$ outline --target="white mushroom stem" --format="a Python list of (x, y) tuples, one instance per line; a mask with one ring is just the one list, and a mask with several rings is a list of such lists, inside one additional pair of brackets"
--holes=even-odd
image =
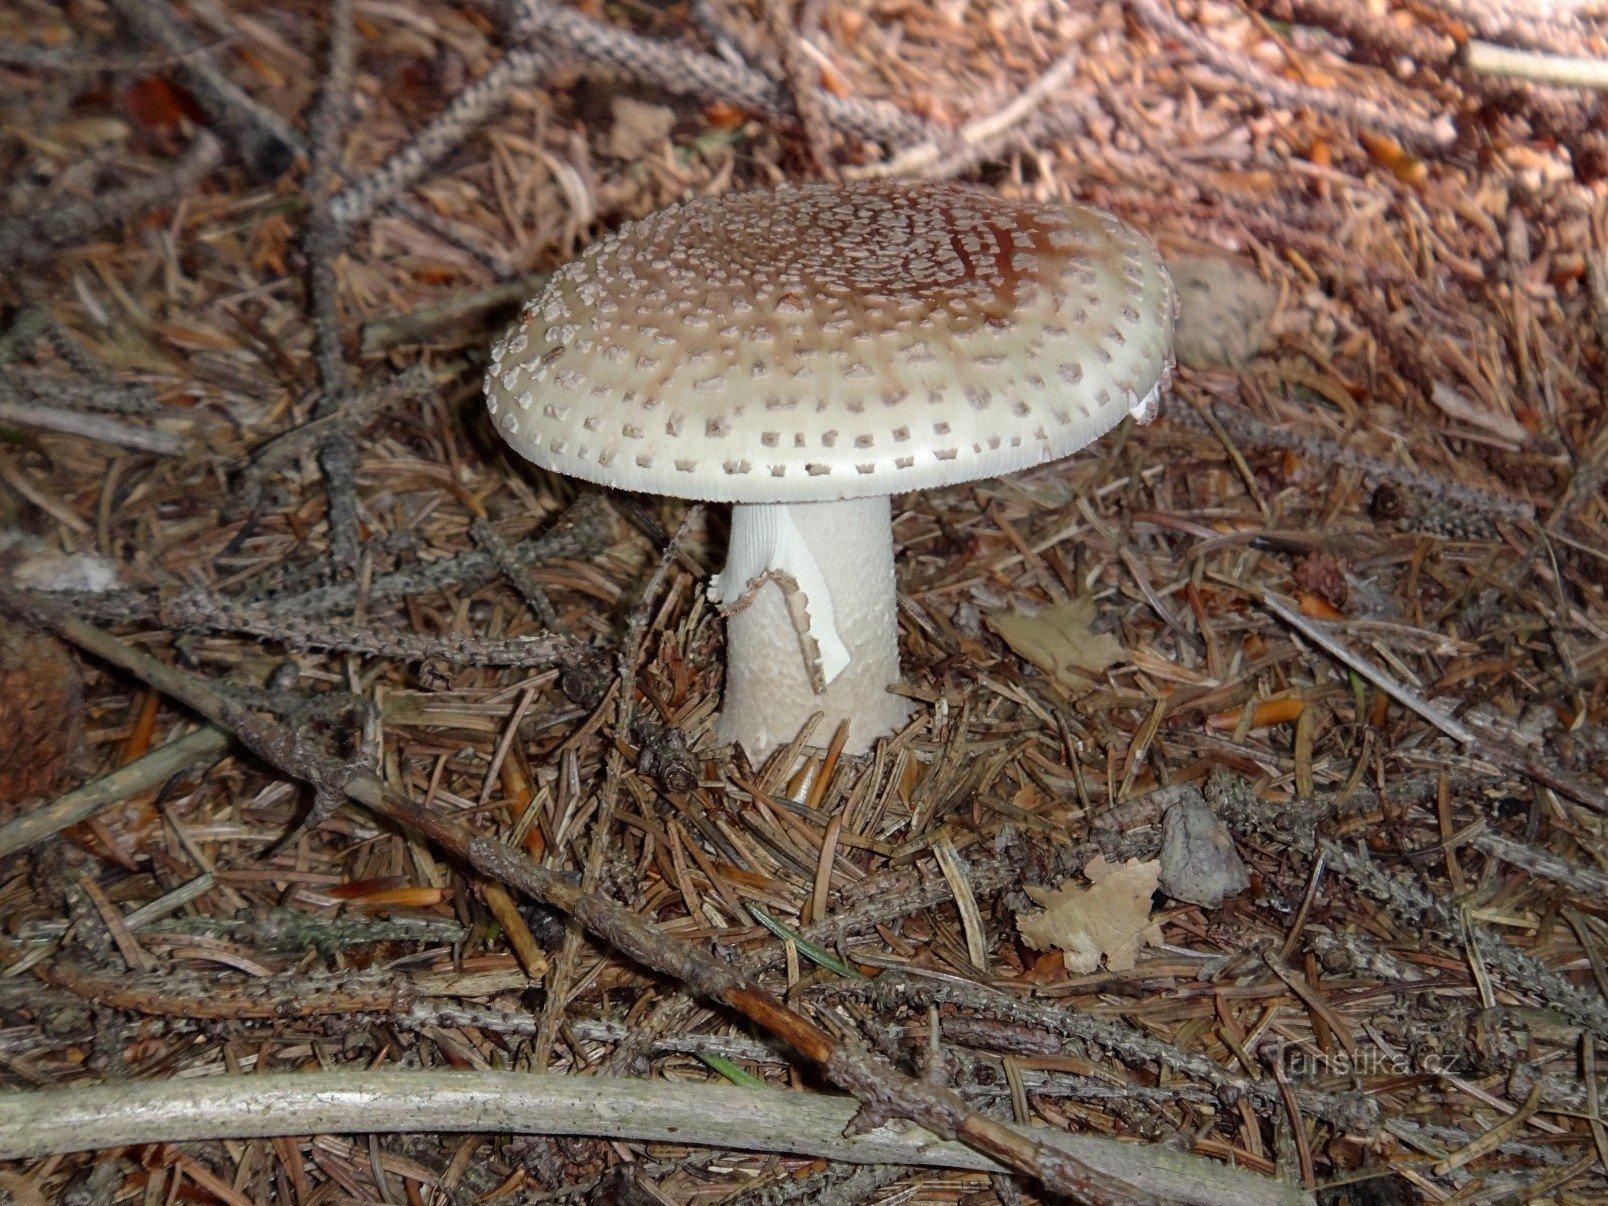
[(850, 722), (846, 751), (863, 753), (877, 737), (894, 732), (911, 713), (910, 703), (886, 690), (900, 678), (890, 498), (878, 496), (843, 501), (791, 504), (741, 504), (733, 506), (728, 563), (709, 591), (727, 617), (727, 670), (723, 711), (715, 729), (718, 741), (739, 743), (755, 761), (792, 738), (813, 713), (824, 713), (817, 737), (824, 742), (843, 720)]

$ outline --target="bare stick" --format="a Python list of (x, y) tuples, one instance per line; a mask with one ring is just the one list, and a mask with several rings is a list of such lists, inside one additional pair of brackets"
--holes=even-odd
[(1589, 900), (1599, 901), (1608, 899), (1608, 875), (1590, 868), (1573, 864), (1545, 850), (1495, 833), (1481, 832), (1468, 839), (1471, 846), (1522, 869), (1533, 876), (1548, 879), (1560, 884)]
[(1462, 60), (1464, 66), (1477, 73), (1550, 85), (1602, 90), (1608, 88), (1608, 60), (1582, 57), (1569, 57), (1519, 49), (1479, 40), (1471, 40), (1463, 47)]
[(120, 768), (67, 793), (48, 804), (24, 812), (0, 826), (0, 858), (26, 848), (88, 818), (118, 802), (196, 766), (213, 762), (229, 747), (228, 735), (210, 726), (194, 730)]
[(361, 350), (366, 355), (372, 355), (411, 343), (425, 343), (446, 332), (455, 332), (471, 327), (493, 312), (533, 296), (545, 285), (549, 274), (537, 273), (456, 297), (440, 303), (364, 324), (361, 330)]
[(1455, 140), (1456, 130), (1450, 119), (1443, 116), (1433, 119), (1389, 109), (1371, 100), (1341, 91), (1317, 88), (1274, 76), (1248, 56), (1221, 46), (1173, 13), (1164, 0), (1127, 0), (1133, 10), (1157, 31), (1184, 44), (1212, 69), (1265, 100), (1293, 108), (1308, 108), (1355, 126), (1372, 129), (1416, 150), (1444, 148)]
[(8, 586), (0, 585), (0, 605), (44, 626), (83, 649), (118, 666), (235, 733), (243, 745), (282, 772), (314, 785), (319, 791), (342, 794), (376, 814), (435, 842), (482, 876), (518, 890), (559, 910), (630, 959), (685, 984), (702, 998), (729, 1007), (785, 1041), (861, 1102), (856, 1130), (870, 1129), (894, 1118), (905, 1118), (1033, 1177), (1050, 1190), (1092, 1203), (1164, 1203), (1166, 1196), (1095, 1167), (1062, 1147), (1048, 1145), (1025, 1131), (976, 1112), (950, 1090), (912, 1078), (852, 1042), (839, 1039), (780, 1000), (758, 982), (691, 943), (673, 937), (657, 925), (539, 865), (523, 853), (418, 806), (389, 789), (364, 767), (326, 755), (294, 730), (269, 726), (202, 679), (171, 667), (78, 619), (45, 609)]
[[(308, 202), (308, 221), (303, 242), (309, 307), (315, 335), (315, 356), (323, 391), (313, 411), (314, 421), (332, 418), (343, 410), (348, 399), (349, 374), (342, 343), (339, 313), (339, 286), (335, 265), (341, 246), (340, 226), (331, 213), (331, 198), (352, 91), (355, 54), (353, 0), (334, 0), (330, 9), (329, 61), (326, 78), (312, 117), (313, 159), (303, 190)], [(361, 528), (355, 478), (359, 455), (352, 431), (339, 429), (323, 441), (317, 454), (327, 493), (330, 557), (337, 571), (354, 569), (359, 555)]]
[(514, 90), (531, 86), (550, 70), (555, 60), (550, 50), (540, 46), (514, 48), (478, 80), (468, 85), (454, 96), (440, 115), (404, 146), (392, 154), (380, 168), (346, 186), (330, 200), (330, 213), (337, 222), (348, 223), (363, 219), (419, 181), (479, 127), (499, 113)]
[(222, 161), (222, 144), (203, 130), (182, 157), (166, 171), (139, 182), (83, 202), (64, 205), (36, 219), (12, 218), (0, 223), (0, 258), (30, 263), (44, 262), (56, 249), (87, 239), (104, 228), (111, 227), (191, 192)]
[(104, 416), (38, 405), (0, 400), (0, 422), (22, 425), (80, 437), (128, 449), (170, 455), (183, 451), (185, 443), (172, 433), (135, 425)]
[(110, 0), (111, 5), (140, 38), (161, 47), (176, 60), (176, 71), (217, 130), (229, 141), (253, 175), (263, 178), (280, 176), (306, 147), (304, 140), (283, 118), (255, 102), (222, 72), (203, 46), (189, 32), (165, 0)]
[[(0, 1099), (0, 1158), (19, 1159), (117, 1146), (310, 1134), (485, 1131), (521, 1134), (574, 1135), (790, 1154), (843, 1162), (1002, 1171), (1004, 1166), (959, 1143), (946, 1142), (928, 1132), (884, 1127), (863, 1136), (845, 1137), (857, 1105), (852, 1099), (805, 1091), (757, 1090), (724, 1085), (504, 1072), (340, 1069), (332, 1071), (135, 1082), (7, 1095)], [(1236, 1203), (1242, 1206), (1295, 1206), (1311, 1197), (1264, 1178), (1166, 1149), (1033, 1127), (1027, 1135), (1125, 1180), (1146, 1180), (1168, 1201), (1191, 1204)]]

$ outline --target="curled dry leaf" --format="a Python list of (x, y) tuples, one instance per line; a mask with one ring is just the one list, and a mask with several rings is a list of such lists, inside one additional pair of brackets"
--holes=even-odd
[(1102, 954), (1112, 972), (1133, 969), (1140, 948), (1162, 941), (1160, 926), (1150, 920), (1151, 899), (1159, 884), (1160, 862), (1134, 859), (1114, 866), (1098, 855), (1083, 869), (1092, 886), (1086, 888), (1069, 883), (1053, 890), (1027, 884), (1026, 892), (1044, 912), (1017, 915), (1018, 930), (1026, 944), (1037, 950), (1061, 949), (1066, 968), (1075, 975), (1096, 971)]
[(1127, 654), (1120, 642), (1110, 633), (1094, 633), (1090, 627), (1096, 615), (1093, 596), (1083, 596), (1032, 615), (1010, 612), (995, 613), (987, 617), (987, 622), (1010, 646), (1012, 650), (1047, 674), (1071, 683), (1097, 675), (1115, 663), (1126, 660)]

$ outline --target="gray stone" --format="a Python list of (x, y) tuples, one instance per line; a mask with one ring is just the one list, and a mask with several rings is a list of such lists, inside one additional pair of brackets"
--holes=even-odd
[(1161, 889), (1174, 899), (1214, 909), (1227, 897), (1245, 890), (1249, 885), (1249, 875), (1226, 826), (1203, 801), (1186, 799), (1170, 807), (1164, 817), (1160, 880)]

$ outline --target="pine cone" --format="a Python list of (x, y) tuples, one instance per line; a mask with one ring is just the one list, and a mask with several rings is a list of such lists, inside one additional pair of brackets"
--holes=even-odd
[(58, 641), (8, 621), (0, 620), (0, 805), (20, 803), (50, 791), (68, 765), (79, 740), (82, 721), (82, 680), (75, 662)]

